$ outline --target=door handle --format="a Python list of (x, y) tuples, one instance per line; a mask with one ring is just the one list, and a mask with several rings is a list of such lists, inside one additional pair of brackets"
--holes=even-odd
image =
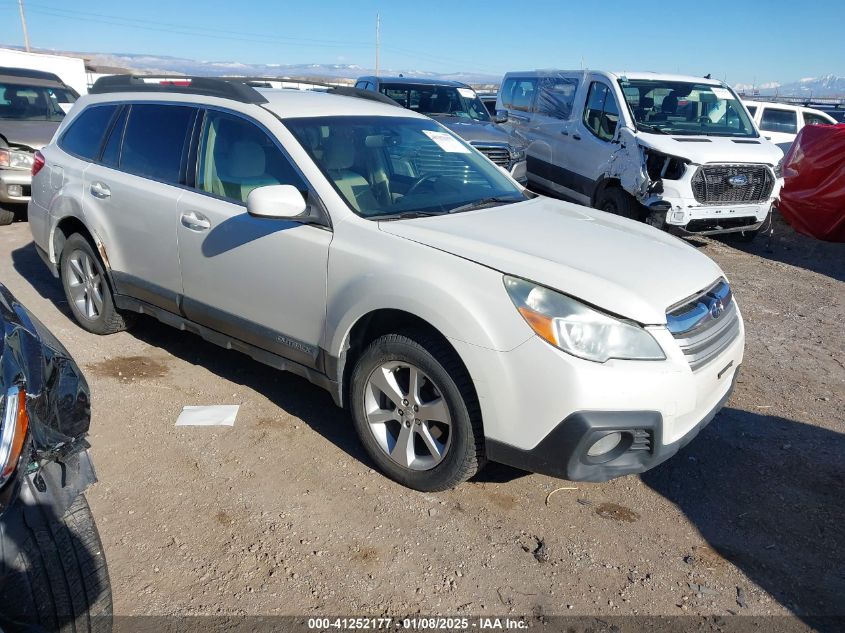
[(572, 138), (575, 140), (581, 140), (581, 136), (578, 134), (576, 133), (572, 135)]
[(196, 231), (203, 231), (207, 230), (212, 226), (208, 218), (202, 214), (194, 211), (189, 211), (182, 214), (180, 218), (182, 225), (189, 229)]
[(111, 193), (109, 187), (105, 184), (98, 181), (91, 184), (90, 188), (90, 192), (93, 196), (101, 199), (105, 199), (110, 197)]
[(564, 136), (568, 136), (569, 134), (570, 133), (566, 130), (563, 130), (559, 133)]

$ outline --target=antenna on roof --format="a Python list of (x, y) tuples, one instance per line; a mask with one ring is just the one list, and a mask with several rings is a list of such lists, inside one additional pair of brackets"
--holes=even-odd
[(703, 77), (706, 79), (711, 79), (711, 73), (709, 73)]

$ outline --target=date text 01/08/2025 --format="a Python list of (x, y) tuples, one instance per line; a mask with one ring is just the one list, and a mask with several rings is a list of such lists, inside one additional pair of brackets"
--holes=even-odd
[(328, 617), (308, 618), (307, 623), (308, 630), (327, 630), (331, 629), (350, 630), (385, 630), (392, 629), (415, 630), (469, 630), (473, 629), (488, 630), (508, 630), (527, 629), (529, 625), (525, 619), (513, 618), (481, 617), (477, 618), (457, 617), (417, 617), (403, 618), (377, 617)]

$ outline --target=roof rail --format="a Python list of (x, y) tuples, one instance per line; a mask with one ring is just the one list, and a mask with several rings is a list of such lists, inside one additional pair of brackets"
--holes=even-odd
[[(101, 94), (123, 92), (146, 92), (194, 94), (224, 98), (245, 103), (261, 104), (267, 103), (267, 99), (257, 91), (242, 80), (214, 78), (210, 77), (179, 76), (129, 75), (113, 75), (99, 78), (88, 92), (92, 94)], [(144, 81), (149, 79), (159, 80), (155, 82)]]
[(355, 97), (379, 102), (399, 107), (403, 107), (399, 103), (389, 97), (378, 92), (351, 87), (346, 86), (332, 87), (326, 93), (344, 96)]
[(9, 67), (0, 66), (0, 75), (10, 76), (10, 77), (33, 78), (45, 80), (55, 81), (59, 83), (63, 83), (59, 76), (54, 73), (44, 71), (25, 68)]

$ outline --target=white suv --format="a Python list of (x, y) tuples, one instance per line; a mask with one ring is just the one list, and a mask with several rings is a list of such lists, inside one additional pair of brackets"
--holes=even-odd
[(685, 234), (741, 233), (749, 238), (765, 228), (782, 183), (778, 166), (783, 153), (761, 135), (732, 89), (715, 79), (644, 72), (622, 73), (583, 70), (510, 72), (504, 76), (497, 103), (497, 121), (507, 122), (527, 139), (528, 182), (589, 206)]
[(195, 79), (187, 86), (160, 86), (125, 77), (100, 81), (75, 107), (38, 159), (29, 214), (36, 247), (62, 283), (75, 318), (87, 330), (105, 335), (123, 328), (133, 312), (141, 312), (280, 369), (292, 371), (329, 390), (338, 404), (347, 406), (367, 453), (389, 477), (419, 490), (442, 490), (469, 478), (489, 459), (572, 479), (598, 481), (649, 469), (672, 455), (715, 415), (731, 392), (744, 351), (743, 322), (724, 275), (715, 263), (682, 241), (649, 226), (527, 192), (471, 146), (433, 120), (407, 110), (361, 98), (297, 91), (259, 91), (231, 81)]
[(744, 100), (743, 103), (766, 139), (777, 145), (786, 153), (790, 148), (800, 130), (806, 125), (836, 125), (838, 121), (823, 111), (803, 106), (777, 102), (767, 102)]

